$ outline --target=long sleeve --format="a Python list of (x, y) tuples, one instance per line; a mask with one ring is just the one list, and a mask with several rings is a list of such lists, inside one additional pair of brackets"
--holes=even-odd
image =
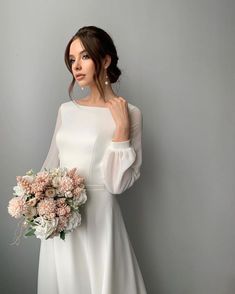
[(52, 168), (59, 167), (59, 154), (58, 149), (56, 143), (56, 136), (57, 132), (61, 125), (61, 107), (60, 105), (57, 115), (57, 117), (55, 126), (54, 131), (49, 149), (48, 153), (44, 162), (42, 166), (41, 171), (45, 170), (43, 169), (46, 168)]
[(106, 150), (102, 160), (102, 170), (104, 183), (108, 191), (114, 194), (120, 194), (133, 185), (136, 180), (140, 177), (140, 170), (142, 162), (142, 139), (143, 119), (142, 114), (139, 108), (136, 107), (130, 111), (130, 139), (126, 141), (118, 142), (111, 141)]

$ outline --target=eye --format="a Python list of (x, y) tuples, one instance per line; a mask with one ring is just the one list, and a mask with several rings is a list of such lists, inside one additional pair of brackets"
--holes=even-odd
[(88, 54), (84, 54), (82, 58), (85, 57), (86, 60), (87, 58), (88, 60), (89, 56)]
[[(82, 59), (89, 59), (90, 58), (88, 54), (84, 54), (82, 57)], [(74, 61), (74, 59), (69, 59), (70, 66), (71, 64), (72, 66), (72, 64)]]

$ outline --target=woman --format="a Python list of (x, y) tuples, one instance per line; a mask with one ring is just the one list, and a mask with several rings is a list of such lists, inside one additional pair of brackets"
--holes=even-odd
[(142, 149), (141, 145), (142, 127), (142, 115), (139, 109), (114, 93), (111, 84), (117, 81), (121, 73), (117, 65), (118, 58), (115, 46), (110, 36), (103, 30), (94, 26), (87, 26), (80, 29), (70, 40), (65, 51), (65, 64), (74, 77), (69, 89), (69, 97), (76, 81), (80, 87), (89, 87), (90, 91), (89, 95), (82, 99), (62, 103), (59, 107), (55, 129), (49, 151), (41, 170), (45, 168), (62, 167), (72, 168), (77, 167), (78, 171), (85, 179), (88, 199), (83, 208), (81, 225), (74, 231), (66, 235), (65, 241), (56, 236), (55, 238), (41, 241), (38, 275), (38, 294), (146, 294), (145, 286), (132, 245), (131, 245), (119, 205), (115, 194), (120, 194), (129, 188), (140, 176), (140, 169), (142, 161)]

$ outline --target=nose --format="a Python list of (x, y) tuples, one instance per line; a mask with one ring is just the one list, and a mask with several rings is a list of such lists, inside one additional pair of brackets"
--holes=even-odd
[(73, 63), (74, 69), (79, 70), (81, 70), (81, 65), (79, 60), (74, 61), (74, 65)]

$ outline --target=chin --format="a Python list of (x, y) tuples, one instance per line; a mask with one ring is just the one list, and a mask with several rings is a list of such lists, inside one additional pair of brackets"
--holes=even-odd
[(80, 83), (79, 86), (82, 87), (90, 87), (92, 83)]
[(87, 85), (87, 83), (79, 83), (78, 81), (78, 85), (81, 87), (86, 87)]

